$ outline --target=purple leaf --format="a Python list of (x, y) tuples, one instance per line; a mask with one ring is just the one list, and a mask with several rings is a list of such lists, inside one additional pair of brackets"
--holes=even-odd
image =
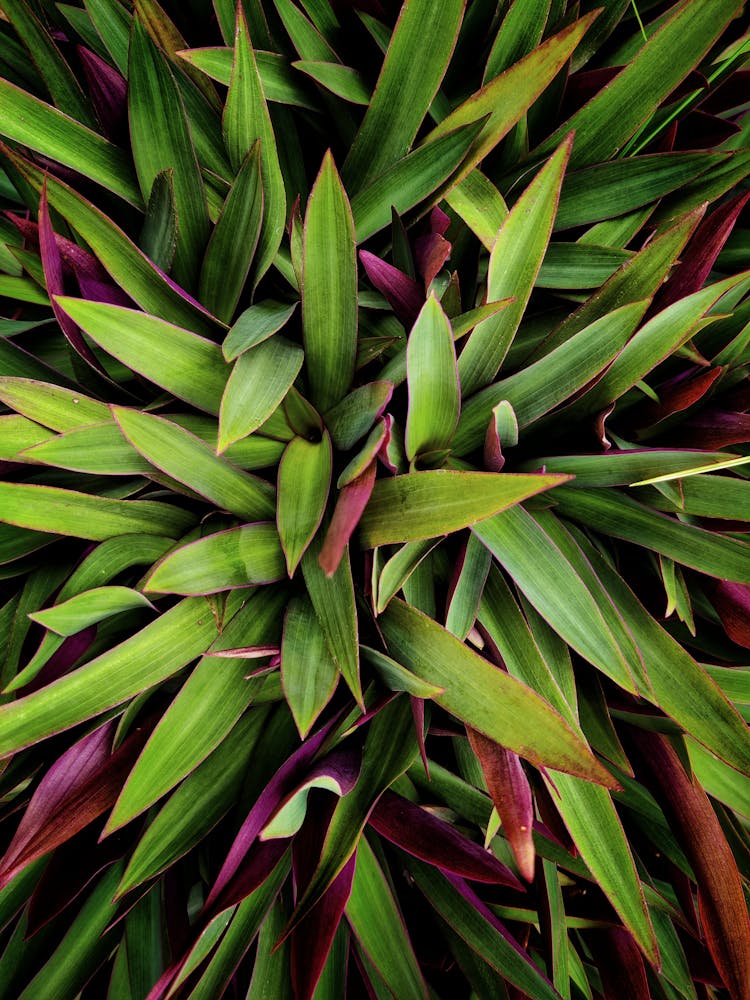
[(665, 384), (658, 389), (659, 403), (648, 401), (640, 407), (636, 418), (637, 426), (649, 428), (677, 412), (683, 411), (702, 399), (723, 371), (720, 366), (706, 370), (698, 370), (697, 375), (695, 369), (682, 373)]
[(714, 409), (707, 409), (686, 421), (682, 426), (683, 435), (689, 447), (698, 449), (719, 450), (732, 445), (750, 443), (750, 414)]
[(90, 96), (98, 119), (107, 138), (116, 143), (121, 139), (127, 127), (127, 83), (120, 73), (88, 48), (77, 46), (77, 50), (88, 85), (87, 92)]
[(440, 236), (444, 237), (450, 225), (451, 219), (439, 206), (435, 206), (430, 213), (429, 222), (431, 232)]
[(510, 870), (496, 859), (492, 853), (470, 840), (449, 824), (428, 811), (391, 791), (386, 791), (376, 805), (369, 819), (370, 825), (382, 836), (413, 856), (439, 867), (445, 871), (480, 882), (506, 885), (518, 889), (522, 888), (521, 884)]
[(368, 251), (359, 251), (360, 259), (370, 281), (384, 296), (392, 307), (395, 314), (408, 330), (413, 325), (424, 303), (424, 292), (417, 282), (392, 265), (387, 263)]
[(721, 145), (729, 139), (741, 132), (741, 128), (738, 124), (702, 110), (696, 109), (688, 114), (679, 124), (677, 130), (677, 140), (674, 147), (678, 150), (688, 150), (711, 149)]
[(485, 437), (483, 463), (486, 470), (490, 472), (501, 472), (505, 464), (505, 458), (502, 452), (502, 447), (494, 414), (488, 424)]
[(417, 267), (423, 278), (426, 293), (430, 285), (450, 256), (452, 247), (450, 243), (437, 233), (432, 233), (421, 237), (416, 241), (415, 250)]
[(746, 648), (750, 648), (750, 585), (722, 580), (706, 579), (705, 584), (709, 597), (719, 616), (727, 634), (732, 641)]
[(0, 863), (0, 888), (8, 883), (14, 875), (30, 863), (71, 838), (114, 804), (126, 777), (155, 723), (140, 727), (113, 753), (111, 747), (117, 727), (117, 720), (110, 720), (67, 750), (50, 768), (32, 796), (13, 839)]
[(59, 306), (55, 300), (56, 296), (65, 294), (62, 260), (56, 241), (50, 218), (45, 184), (42, 189), (39, 208), (39, 225), (38, 229), (40, 252), (47, 289), (54, 314), (65, 337), (76, 352), (95, 370), (107, 377), (106, 371), (92, 352), (76, 325)]
[(467, 727), (467, 732), (471, 746), (480, 763), (491, 798), (500, 818), (519, 870), (525, 880), (530, 882), (534, 879), (535, 853), (533, 838), (534, 809), (531, 788), (518, 755), (496, 743), (487, 737)]
[(341, 489), (318, 559), (320, 566), (329, 578), (335, 573), (343, 556), (350, 539), (360, 520), (374, 488), (377, 468), (377, 463), (374, 459), (360, 475)]
[(629, 1000), (650, 1000), (651, 995), (648, 984), (644, 963), (640, 951), (629, 932), (620, 927), (612, 927), (593, 932), (589, 937), (593, 953), (601, 978), (605, 1000), (620, 1000), (625, 990)]
[(669, 305), (701, 289), (726, 241), (730, 235), (741, 212), (750, 197), (750, 191), (735, 197), (715, 210), (700, 223), (682, 256), (681, 262), (672, 273), (669, 279), (654, 301), (652, 312), (661, 311)]

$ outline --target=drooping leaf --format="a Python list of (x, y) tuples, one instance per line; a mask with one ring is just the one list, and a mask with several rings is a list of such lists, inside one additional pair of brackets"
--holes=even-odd
[(61, 636), (70, 636), (112, 615), (135, 608), (153, 607), (146, 597), (139, 592), (126, 587), (112, 586), (97, 588), (81, 593), (46, 610), (33, 613), (28, 616), (43, 626)]

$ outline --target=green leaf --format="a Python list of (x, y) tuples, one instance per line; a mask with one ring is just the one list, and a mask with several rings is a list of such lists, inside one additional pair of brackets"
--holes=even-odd
[(138, 591), (123, 586), (110, 586), (97, 588), (81, 593), (46, 610), (29, 614), (30, 618), (60, 636), (71, 636), (89, 626), (121, 612), (141, 607), (154, 608), (150, 601)]
[(446, 470), (437, 470), (411, 473), (377, 481), (370, 500), (360, 523), (361, 541), (364, 548), (434, 537), (467, 527), (529, 497), (565, 482), (557, 476), (480, 473)]
[(565, 641), (621, 686), (631, 691), (636, 690), (629, 665), (607, 622), (608, 608), (600, 608), (586, 584), (537, 519), (529, 512), (518, 506), (476, 525), (473, 529), (537, 611)]
[[(274, 52), (256, 50), (254, 54), (263, 93), (267, 101), (280, 103), (305, 108), (313, 111), (317, 110), (317, 105), (310, 97), (293, 71), (287, 58)], [(230, 48), (212, 47), (183, 50), (177, 53), (179, 57), (224, 85), (229, 85), (231, 77), (234, 51)]]
[[(123, 826), (146, 809), (197, 767), (228, 735), (257, 693), (259, 679), (246, 679), (247, 661), (240, 658), (222, 658), (204, 657), (198, 664), (158, 724), (130, 773), (104, 828), (107, 834)], [(251, 598), (254, 612), (252, 643), (263, 644), (279, 640), (279, 613), (283, 605), (283, 594), (265, 589)]]
[(296, 436), (287, 445), (279, 465), (278, 480), (277, 524), (289, 576), (293, 575), (299, 562), (321, 523), (330, 487), (332, 470), (332, 453), (330, 437), (326, 431), (319, 441), (308, 441), (305, 437)]
[(346, 906), (346, 917), (357, 940), (375, 966), (393, 995), (402, 1000), (427, 1000), (429, 995), (404, 922), (392, 890), (375, 855), (366, 838), (362, 837), (359, 842), (355, 872), (350, 896)]
[(41, 485), (0, 482), (0, 521), (32, 530), (95, 540), (100, 540), (123, 534), (140, 533), (178, 537), (195, 521), (193, 515), (177, 507), (157, 501), (111, 499), (60, 488)]
[(196, 332), (216, 334), (218, 321), (173, 286), (122, 230), (84, 198), (67, 185), (5, 148), (4, 155), (39, 193), (46, 182), (49, 203), (85, 241), (117, 284), (142, 307), (170, 322), (183, 325)]
[(539, 1000), (559, 1000), (559, 995), (548, 980), (515, 941), (506, 933), (501, 933), (487, 917), (488, 911), (484, 913), (451, 884), (440, 871), (410, 857), (406, 866), (430, 905), (474, 952), (505, 979), (524, 993)]
[(403, 691), (417, 698), (426, 699), (444, 693), (444, 688), (426, 682), (386, 655), (376, 650), (366, 646), (360, 646), (362, 655), (366, 662), (375, 669), (387, 687), (393, 691)]
[(633, 252), (613, 247), (597, 245), (590, 242), (554, 243), (549, 244), (535, 283), (535, 287), (576, 291), (599, 288), (623, 265), (633, 258)]
[[(189, 774), (156, 815), (135, 847), (116, 894), (121, 896), (158, 874), (183, 855), (206, 835), (235, 802), (251, 756), (255, 750), (267, 717), (268, 709), (256, 706), (252, 712), (246, 713), (223, 741)], [(232, 660), (224, 660), (227, 676), (232, 673)], [(206, 691), (210, 698), (213, 690), (213, 681)], [(219, 691), (223, 691), (225, 685), (219, 685)], [(245, 682), (247, 689), (254, 686)]]
[(230, 362), (245, 351), (265, 341), (286, 325), (297, 307), (296, 301), (290, 304), (271, 300), (265, 300), (255, 304), (242, 312), (228, 333), (222, 347), (225, 359)]
[(253, 289), (269, 267), (280, 245), (286, 220), (286, 197), (274, 133), (242, 5), (237, 8), (234, 56), (231, 77), (222, 121), (225, 142), (233, 169), (238, 170), (255, 143), (260, 139), (261, 174), (263, 190), (263, 223), (257, 249), (253, 271)]
[(155, 469), (126, 441), (116, 423), (111, 422), (80, 427), (50, 438), (39, 446), (28, 448), (22, 459), (90, 474), (113, 475), (136, 475), (153, 473)]
[(402, 601), (394, 599), (378, 620), (391, 656), (423, 680), (445, 689), (445, 693), (435, 697), (435, 702), (464, 722), (537, 765), (562, 769), (611, 787), (618, 784), (597, 761), (583, 740), (558, 713), (533, 690), (478, 655), (440, 625)]
[(57, 301), (65, 311), (96, 343), (123, 363), (168, 391), (203, 410), (216, 414), (226, 384), (228, 369), (218, 346), (191, 332), (144, 313), (103, 303), (58, 297)]
[(0, 124), (0, 134), (82, 173), (121, 197), (136, 208), (143, 208), (143, 202), (130, 161), (120, 149), (88, 128), (5, 80), (0, 79), (0, 98), (4, 111)]
[(468, 539), (455, 586), (450, 594), (445, 619), (445, 628), (460, 639), (464, 641), (474, 625), (486, 580), (491, 564), (491, 554), (473, 533)]
[(423, 454), (448, 448), (458, 421), (460, 406), (460, 394), (453, 337), (450, 324), (435, 296), (432, 293), (421, 310), (409, 336), (407, 348), (407, 376), (409, 395), (409, 406), (405, 434), (406, 457), (411, 461)]
[(281, 651), (281, 676), (284, 693), (302, 739), (306, 737), (316, 720), (331, 698), (338, 682), (339, 672), (330, 652), (325, 635), (310, 601), (304, 594), (291, 600), (286, 612)]
[(390, 224), (392, 206), (401, 215), (425, 201), (433, 202), (437, 193), (460, 165), (482, 127), (482, 123), (468, 123), (418, 148), (397, 161), (352, 198), (351, 207), (355, 225), (357, 242), (362, 243)]
[(452, 209), (457, 213), (488, 251), (492, 250), (498, 233), (508, 214), (508, 210), (504, 200), (495, 185), (476, 167), (447, 193), (446, 200)]
[(568, 830), (588, 868), (641, 949), (653, 964), (658, 964), (658, 948), (635, 865), (624, 829), (607, 790), (575, 777), (554, 773), (547, 782), (547, 786)]
[(148, 199), (157, 174), (171, 168), (175, 203), (179, 224), (173, 271), (175, 280), (188, 290), (195, 286), (209, 230), (208, 209), (200, 171), (182, 98), (167, 61), (151, 40), (140, 18), (135, 16), (131, 33), (128, 72), (128, 109), (133, 156), (143, 197)]
[(622, 349), (637, 327), (649, 303), (642, 301), (625, 305), (588, 326), (539, 360), (505, 379), (488, 386), (470, 399), (464, 407), (452, 445), (455, 454), (464, 455), (481, 445), (495, 406), (505, 399), (513, 407), (520, 429), (528, 426), (584, 386), (607, 367)]
[(406, 543), (399, 548), (382, 567), (377, 578), (375, 607), (378, 614), (383, 611), (389, 602), (407, 582), (417, 568), (443, 538), (429, 538), (425, 540)]
[(371, 97), (370, 90), (363, 78), (356, 70), (338, 63), (321, 61), (300, 60), (291, 64), (294, 68), (305, 74), (338, 97), (355, 104), (367, 106)]
[(221, 401), (218, 452), (222, 452), (229, 446), (254, 432), (268, 419), (281, 403), (301, 370), (304, 358), (302, 348), (278, 334), (242, 353), (234, 365)]
[(50, 439), (53, 435), (38, 423), (16, 414), (0, 416), (0, 459), (8, 461), (14, 459), (24, 461), (18, 454)]
[(81, 667), (38, 690), (0, 708), (0, 756), (6, 756), (56, 733), (62, 732), (119, 704), (175, 674), (205, 650), (217, 634), (216, 625), (204, 598), (187, 598), (160, 616), (152, 623)]
[(164, 271), (169, 271), (173, 263), (177, 245), (178, 223), (174, 192), (173, 170), (169, 169), (159, 172), (154, 179), (148, 200), (145, 218), (139, 241), (140, 247), (155, 264)]
[(237, 468), (223, 458), (216, 455), (208, 445), (176, 424), (155, 415), (115, 406), (113, 412), (120, 427), (131, 444), (155, 466), (224, 509), (250, 521), (264, 520), (274, 516), (274, 490), (268, 483)]
[(569, 136), (522, 194), (503, 223), (491, 252), (487, 282), (487, 297), (491, 301), (514, 297), (515, 301), (491, 318), (478, 324), (464, 345), (458, 364), (462, 395), (468, 396), (492, 382), (500, 368), (517, 330), (541, 267), (551, 231), (565, 168), (569, 158), (573, 139)]
[(199, 287), (201, 300), (211, 312), (224, 322), (230, 322), (238, 303), (253, 260), (263, 221), (263, 192), (259, 141), (255, 142), (242, 163), (223, 205), (222, 211), (208, 245), (202, 267)]
[(595, 525), (597, 530), (661, 553), (677, 562), (718, 578), (750, 584), (750, 546), (729, 536), (684, 523), (650, 508), (614, 490), (598, 491), (578, 490), (555, 495), (560, 502), (559, 513), (587, 525)]
[(321, 549), (323, 532), (320, 532), (306, 551), (301, 562), (302, 570), (309, 597), (324, 633), (332, 657), (358, 703), (362, 704), (362, 695), (359, 671), (359, 652), (356, 601), (348, 547), (335, 572), (329, 576), (321, 568), (318, 558)]
[(351, 189), (359, 191), (408, 152), (446, 72), (456, 41), (464, 10), (463, 0), (448, 0), (436, 6), (428, 0), (407, 0), (402, 9), (392, 35), (375, 90), (344, 166), (344, 176)]
[(554, 229), (559, 230), (615, 218), (648, 204), (681, 187), (724, 159), (726, 154), (681, 152), (662, 153), (624, 158), (596, 165), (567, 175), (563, 184)]
[(393, 391), (392, 383), (385, 381), (377, 381), (360, 386), (355, 389), (325, 414), (325, 421), (333, 442), (337, 449), (346, 451), (353, 447), (362, 436), (369, 432), (389, 402)]
[(173, 550), (158, 563), (144, 583), (144, 589), (150, 592), (195, 595), (214, 593), (235, 588), (270, 583), (283, 578), (285, 566), (278, 536), (274, 525), (267, 523), (256, 523), (242, 526), (213, 534)]
[(696, 68), (742, 6), (741, 0), (716, 0), (708, 8), (702, 0), (689, 0), (676, 8), (669, 18), (613, 80), (538, 147), (533, 155), (545, 155), (571, 130), (576, 130), (576, 140), (571, 162), (577, 168), (609, 160), (637, 130), (639, 126), (649, 120), (658, 107), (692, 69)]
[(348, 200), (329, 150), (325, 157), (309, 199), (305, 220), (304, 243), (302, 316), (306, 366), (313, 402), (322, 412), (339, 402), (350, 388), (355, 366), (357, 343), (357, 268), (355, 252), (354, 226)]
[(522, 464), (522, 468), (534, 469), (544, 466), (548, 473), (566, 473), (575, 477), (569, 485), (576, 487), (603, 487), (623, 485), (636, 485), (637, 480), (645, 480), (660, 473), (670, 477), (679, 478), (697, 467), (709, 469), (713, 466), (721, 466), (726, 459), (726, 452), (710, 452), (651, 449), (628, 451), (613, 451), (606, 454), (559, 456), (548, 456), (532, 459)]

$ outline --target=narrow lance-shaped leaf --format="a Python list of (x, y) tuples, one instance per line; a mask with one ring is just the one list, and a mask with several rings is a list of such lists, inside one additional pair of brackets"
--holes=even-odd
[(535, 763), (561, 768), (612, 787), (615, 781), (596, 760), (583, 741), (556, 712), (532, 690), (480, 657), (441, 626), (398, 599), (391, 602), (379, 620), (390, 654), (410, 670), (428, 682), (445, 688), (445, 693), (435, 697), (436, 702), (475, 729)]
[(325, 431), (319, 441), (308, 441), (305, 437), (295, 436), (288, 444), (281, 459), (278, 475), (277, 525), (289, 576), (293, 575), (298, 564), (321, 522), (329, 492), (332, 470), (332, 451), (329, 434)]
[[(464, 11), (464, 0), (449, 0), (436, 6), (428, 0), (409, 0), (402, 8), (388, 48), (381, 72), (362, 124), (348, 155), (343, 174), (354, 190), (359, 190), (408, 152), (420, 126), (441, 83), (453, 51)], [(429, 52), (429, 60), (422, 57), (423, 52)], [(403, 100), (404, 93), (409, 95), (409, 100)]]
[(355, 250), (354, 226), (348, 200), (329, 150), (326, 155), (309, 199), (305, 222), (303, 261), (303, 287), (302, 316), (307, 375), (311, 386), (313, 401), (322, 412), (340, 401), (349, 389), (354, 372), (357, 343), (357, 270)]
[(232, 71), (222, 122), (225, 141), (233, 169), (238, 170), (256, 141), (260, 140), (261, 175), (263, 190), (263, 222), (253, 269), (253, 288), (268, 269), (280, 245), (286, 219), (286, 197), (274, 133), (242, 4), (238, 5)]
[(150, 38), (140, 18), (135, 17), (132, 28), (129, 55), (128, 89), (130, 130), (135, 165), (144, 198), (148, 198), (156, 176), (163, 170), (172, 169), (175, 203), (179, 224), (178, 236), (174, 262), (174, 277), (183, 287), (191, 289), (196, 283), (209, 228), (208, 212), (202, 178), (193, 146), (190, 128), (181, 96), (169, 66)]
[(409, 336), (407, 348), (407, 378), (409, 393), (409, 408), (406, 425), (405, 438), (406, 456), (413, 461), (419, 454), (448, 448), (459, 417), (460, 394), (453, 337), (449, 322), (435, 296), (431, 295), (422, 309)]
[(229, 323), (233, 317), (252, 263), (262, 226), (264, 199), (261, 175), (261, 159), (258, 140), (244, 159), (227, 196), (204, 257), (200, 278), (199, 290), (201, 302), (222, 321)]
[(76, 670), (33, 693), (0, 707), (0, 756), (6, 756), (56, 733), (61, 732), (118, 704), (173, 675), (207, 648), (218, 632), (216, 626), (203, 598), (187, 598), (159, 617), (154, 622)]
[(488, 276), (487, 295), (490, 302), (514, 296), (515, 301), (491, 318), (479, 324), (470, 335), (461, 352), (458, 369), (463, 395), (468, 396), (491, 382), (500, 368), (523, 315), (546, 251), (557, 206), (563, 176), (573, 142), (570, 135), (522, 194), (503, 223), (491, 252)]
[(315, 721), (332, 696), (338, 680), (339, 672), (329, 650), (325, 635), (308, 598), (303, 595), (293, 599), (286, 611), (281, 651), (281, 674), (284, 693), (302, 738), (306, 737)]
[(111, 586), (92, 589), (72, 597), (46, 610), (33, 613), (29, 615), (33, 620), (61, 636), (70, 636), (114, 614), (137, 608), (154, 608), (141, 592), (120, 586)]
[(529, 497), (564, 483), (565, 479), (555, 476), (481, 473), (447, 470), (436, 470), (411, 473), (377, 481), (370, 500), (360, 523), (361, 541), (364, 548), (431, 538), (470, 526)]
[(234, 365), (221, 401), (219, 438), (217, 449), (220, 452), (255, 431), (272, 415), (284, 398), (301, 370), (304, 358), (302, 348), (278, 334), (242, 353)]

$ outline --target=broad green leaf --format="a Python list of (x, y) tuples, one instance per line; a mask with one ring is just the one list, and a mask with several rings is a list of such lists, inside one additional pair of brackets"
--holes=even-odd
[[(307, 91), (293, 71), (287, 58), (274, 52), (256, 50), (254, 52), (262, 89), (266, 100), (300, 107), (315, 111), (317, 107), (315, 101), (311, 99)], [(212, 47), (183, 50), (177, 53), (181, 58), (224, 85), (228, 85), (231, 78), (233, 58), (232, 48)]]
[(484, 82), (492, 80), (536, 48), (540, 44), (550, 9), (550, 0), (514, 0), (502, 20), (487, 58), (484, 74)]
[(360, 386), (355, 389), (325, 414), (326, 425), (336, 448), (342, 451), (346, 451), (353, 447), (361, 437), (368, 433), (389, 402), (393, 391), (392, 383), (384, 381), (377, 381)]
[(379, 972), (392, 994), (402, 1000), (427, 1000), (428, 992), (405, 925), (393, 892), (373, 851), (366, 838), (362, 837), (359, 842), (355, 872), (350, 896), (346, 906), (346, 916), (356, 938)]
[(116, 406), (112, 411), (120, 427), (131, 444), (155, 466), (226, 510), (250, 521), (264, 520), (274, 516), (274, 490), (268, 483), (237, 468), (223, 458), (216, 455), (208, 445), (175, 423), (154, 415)]
[(475, 168), (447, 193), (446, 200), (451, 207), (462, 219), (488, 251), (492, 250), (498, 233), (508, 214), (508, 210), (504, 200), (495, 186), (478, 168)]
[(216, 414), (227, 381), (228, 367), (217, 345), (191, 332), (144, 313), (114, 305), (62, 297), (56, 299), (68, 315), (100, 346), (123, 363), (174, 395), (210, 413)]
[(371, 96), (369, 88), (359, 72), (340, 63), (320, 61), (301, 60), (291, 64), (294, 68), (305, 74), (338, 97), (355, 104), (368, 106)]
[(174, 549), (159, 562), (145, 581), (144, 589), (150, 592), (195, 595), (214, 593), (235, 588), (268, 583), (281, 579), (284, 574), (284, 560), (275, 526), (269, 523), (256, 523), (222, 531)]
[(540, 1000), (559, 1000), (559, 995), (549, 981), (509, 934), (498, 929), (484, 904), (479, 908), (451, 883), (439, 870), (410, 857), (407, 866), (417, 885), (433, 908), (468, 946), (508, 982), (512, 984), (525, 994)]
[(91, 474), (114, 475), (134, 475), (154, 473), (154, 468), (128, 443), (116, 423), (110, 422), (79, 427), (48, 439), (39, 446), (30, 448), (22, 455), (24, 459), (57, 467)]
[(176, 250), (178, 230), (178, 222), (175, 201), (173, 178), (173, 170), (167, 169), (159, 172), (154, 179), (148, 200), (143, 227), (140, 234), (139, 245), (146, 255), (161, 269), (168, 272), (171, 268)]
[(111, 899), (123, 870), (123, 861), (118, 861), (105, 870), (88, 896), (76, 916), (69, 925), (66, 933), (50, 957), (19, 996), (19, 1000), (33, 1000), (46, 992), (52, 996), (76, 996), (112, 950), (117, 932), (108, 929), (117, 912), (118, 907)]
[(195, 516), (175, 506), (157, 501), (111, 499), (56, 487), (22, 483), (0, 482), (0, 521), (32, 530), (95, 540), (103, 540), (117, 535), (143, 533), (177, 538), (193, 524)]
[(395, 594), (404, 586), (417, 568), (442, 539), (443, 537), (405, 543), (383, 565), (377, 577), (375, 609), (377, 613), (381, 613)]
[(435, 537), (467, 527), (529, 497), (565, 482), (558, 476), (480, 473), (448, 470), (437, 470), (411, 473), (377, 481), (370, 500), (360, 523), (361, 541), (364, 548)]
[(721, 161), (725, 154), (680, 152), (662, 153), (622, 158), (568, 174), (563, 184), (554, 229), (559, 230), (609, 219), (628, 213), (663, 196), (687, 183)]
[(441, 83), (453, 51), (464, 11), (463, 0), (447, 0), (437, 6), (428, 0), (407, 0), (402, 9), (391, 38), (375, 90), (344, 166), (344, 177), (352, 190), (359, 191), (408, 152)]
[[(523, 59), (468, 98), (443, 119), (425, 138), (423, 145), (464, 124), (487, 118), (484, 127), (455, 179), (462, 181), (481, 160), (493, 149), (544, 91), (566, 63), (596, 16), (592, 13), (582, 18), (545, 42)], [(556, 147), (564, 136), (560, 136), (552, 148)]]
[(362, 704), (362, 693), (359, 672), (359, 655), (357, 613), (354, 586), (348, 548), (334, 573), (329, 576), (321, 568), (318, 559), (322, 544), (322, 531), (305, 552), (300, 563), (309, 596), (323, 631), (333, 659), (358, 703)]
[(378, 711), (368, 728), (359, 778), (351, 791), (337, 802), (323, 845), (319, 863), (304, 893), (298, 901), (292, 919), (295, 925), (306, 916), (355, 852), (370, 813), (380, 796), (411, 764), (418, 750), (413, 733), (413, 718), (408, 698), (400, 697)]
[(467, 397), (492, 382), (500, 368), (522, 318), (545, 255), (557, 206), (563, 176), (570, 154), (573, 138), (569, 137), (560, 147), (519, 198), (503, 223), (491, 251), (487, 282), (487, 298), (492, 301), (513, 297), (515, 301), (491, 318), (477, 325), (464, 345), (458, 363), (458, 370), (462, 394)]
[(220, 452), (258, 429), (279, 406), (301, 370), (304, 358), (302, 348), (278, 334), (248, 349), (236, 360), (221, 401), (219, 439), (217, 449)]
[(532, 459), (522, 464), (521, 468), (536, 469), (544, 466), (548, 473), (566, 473), (575, 477), (569, 484), (574, 487), (592, 488), (625, 485), (642, 485), (638, 480), (651, 481), (648, 477), (661, 478), (657, 473), (673, 478), (678, 478), (696, 468), (708, 470), (715, 466), (721, 467), (726, 460), (726, 452), (706, 452), (681, 450), (643, 449), (630, 451), (612, 451), (605, 454), (558, 456), (546, 456)]
[(636, 689), (629, 666), (606, 620), (606, 611), (599, 607), (586, 584), (540, 523), (527, 511), (518, 506), (476, 525), (473, 529), (537, 611), (567, 643), (620, 685), (631, 691)]
[(84, 665), (38, 690), (0, 708), (0, 756), (6, 756), (49, 736), (66, 730), (128, 700), (148, 688), (169, 678), (205, 651), (217, 634), (216, 624), (203, 598), (186, 598), (143, 629)]
[[(256, 707), (252, 712), (246, 713), (228, 735), (195, 770), (189, 774), (156, 815), (135, 847), (118, 889), (119, 897), (158, 874), (184, 854), (205, 835), (234, 804), (251, 756), (256, 747), (267, 717), (267, 708)], [(222, 661), (229, 675), (232, 671), (232, 660)], [(208, 691), (210, 698), (214, 680)], [(249, 690), (254, 685), (245, 683)]]
[(642, 301), (623, 306), (606, 316), (593, 322), (550, 353), (505, 379), (488, 386), (470, 399), (464, 407), (452, 445), (456, 455), (464, 455), (481, 445), (495, 406), (504, 399), (512, 405), (521, 429), (533, 423), (554, 407), (568, 398), (607, 368), (635, 331), (649, 303)]
[(263, 342), (285, 326), (296, 309), (297, 303), (285, 303), (272, 300), (264, 300), (253, 305), (241, 313), (227, 335), (222, 347), (225, 359), (230, 362), (245, 351)]
[(436, 194), (459, 166), (481, 129), (481, 123), (470, 123), (450, 132), (427, 144), (419, 147), (397, 161), (352, 198), (351, 207), (355, 225), (357, 242), (362, 243), (390, 224), (392, 206), (401, 215), (425, 201), (432, 202)]
[(613, 80), (538, 147), (533, 155), (545, 155), (572, 129), (578, 134), (570, 164), (578, 168), (609, 160), (637, 130), (641, 124), (648, 121), (658, 107), (692, 69), (696, 68), (730, 21), (743, 6), (740, 0), (716, 0), (707, 6), (703, 0), (689, 0), (675, 8), (671, 16)]
[(26, 417), (16, 414), (0, 416), (0, 459), (8, 461), (14, 459), (24, 461), (18, 454), (35, 446), (53, 437), (50, 431)]
[(296, 723), (302, 739), (306, 737), (314, 723), (331, 698), (338, 682), (339, 672), (328, 647), (325, 635), (308, 598), (304, 594), (294, 598), (288, 607), (285, 616), (281, 652), (281, 677), (285, 696)]
[(7, 81), (0, 79), (0, 99), (4, 110), (0, 125), (0, 134), (84, 174), (124, 199), (136, 208), (142, 208), (143, 202), (129, 158), (117, 147), (90, 129)]
[(746, 819), (750, 817), (750, 798), (746, 776), (730, 767), (692, 740), (688, 740), (687, 745), (691, 767), (699, 782), (711, 796), (723, 802)]
[(750, 546), (729, 536), (684, 523), (646, 506), (614, 490), (600, 491), (576, 490), (556, 495), (560, 514), (585, 524), (595, 526), (597, 530), (661, 553), (677, 562), (718, 578), (750, 584)]
[(357, 343), (357, 271), (354, 230), (350, 206), (329, 150), (325, 157), (308, 202), (304, 235), (302, 316), (306, 369), (311, 388), (312, 401), (322, 412), (339, 402), (349, 389), (354, 372)]
[(310, 441), (300, 436), (294, 437), (287, 445), (279, 465), (278, 477), (277, 524), (289, 576), (293, 575), (299, 562), (321, 523), (330, 487), (332, 470), (332, 453), (330, 437), (326, 431), (319, 441)]
[(411, 461), (423, 454), (444, 449), (449, 446), (459, 417), (460, 395), (453, 336), (449, 322), (433, 293), (424, 305), (409, 335), (406, 357), (409, 405), (405, 434), (406, 457)]
[(124, 232), (87, 200), (67, 185), (5, 148), (4, 153), (24, 178), (40, 193), (46, 182), (49, 203), (85, 241), (117, 284), (142, 307), (170, 322), (183, 325), (197, 332), (215, 334), (218, 327), (217, 321), (197, 303), (189, 299), (161, 273)]
[[(700, 484), (688, 483), (688, 491), (692, 494), (691, 502), (700, 504), (715, 501), (719, 483), (723, 486), (730, 483), (729, 490), (735, 489), (737, 481), (726, 477), (708, 477), (702, 474), (714, 471), (719, 471), (750, 463), (750, 455), (733, 458), (722, 458), (721, 453), (709, 452), (703, 454), (693, 453), (693, 464), (679, 472), (674, 471), (627, 484), (633, 486), (644, 486), (667, 482), (678, 479), (690, 478), (701, 475)], [(659, 497), (652, 497), (651, 502), (656, 505), (660, 502)], [(719, 517), (727, 512), (724, 507)], [(694, 464), (702, 460), (707, 464)], [(738, 495), (744, 499), (744, 491)], [(681, 489), (684, 498), (684, 488), (681, 484)], [(717, 508), (714, 502), (713, 510)]]
[(263, 221), (253, 269), (253, 287), (255, 287), (272, 262), (280, 245), (286, 220), (286, 197), (274, 133), (242, 5), (237, 7), (234, 56), (231, 76), (222, 122), (225, 141), (233, 169), (238, 170), (255, 143), (260, 139), (261, 174), (263, 190)]
[(16, 299), (27, 303), (39, 305), (49, 305), (49, 298), (46, 292), (35, 281), (22, 277), (18, 277), (11, 275), (0, 274), (0, 294), (3, 298)]
[(70, 636), (112, 615), (136, 608), (154, 608), (150, 601), (138, 591), (123, 586), (110, 586), (93, 589), (74, 596), (46, 610), (32, 613), (28, 617), (61, 636)]
[(173, 271), (176, 281), (189, 290), (195, 286), (209, 230), (208, 211), (203, 183), (182, 98), (166, 59), (152, 41), (140, 17), (135, 16), (131, 32), (128, 71), (128, 110), (133, 157), (144, 200), (148, 198), (157, 175), (166, 169), (171, 169), (175, 203), (179, 224)]
[(230, 322), (236, 309), (253, 260), (263, 221), (263, 193), (259, 141), (255, 142), (242, 163), (223, 205), (222, 211), (208, 245), (202, 267), (199, 287), (201, 300), (211, 312), (224, 322)]
[(549, 244), (535, 283), (535, 287), (575, 291), (599, 288), (634, 256), (633, 252), (614, 247), (597, 245), (590, 242), (568, 243), (553, 243)]
[(560, 813), (583, 859), (603, 891), (644, 953), (654, 964), (658, 964), (658, 949), (635, 864), (625, 832), (608, 791), (591, 783), (572, 776), (555, 773), (548, 779), (547, 786)]
[(378, 620), (391, 656), (423, 680), (445, 689), (445, 693), (435, 697), (436, 702), (468, 725), (536, 764), (562, 769), (613, 788), (616, 782), (596, 760), (583, 740), (562, 717), (533, 690), (478, 655), (440, 625), (396, 598)]
[(391, 658), (376, 650), (366, 646), (360, 646), (361, 652), (366, 662), (376, 670), (387, 687), (393, 691), (403, 691), (414, 697), (423, 699), (433, 698), (437, 695), (444, 693), (444, 688), (426, 682), (421, 679)]
[(51, 34), (47, 31), (26, 0), (3, 0), (3, 11), (32, 60), (54, 103), (63, 113), (91, 128), (96, 128), (96, 123), (90, 105), (70, 67), (63, 57)]
[[(679, 512), (696, 516), (745, 521), (750, 520), (750, 482), (742, 479), (703, 474), (697, 475), (688, 470), (686, 482), (680, 481)], [(649, 490), (644, 492), (648, 497), (648, 504), (659, 510), (671, 513), (675, 512), (675, 504), (657, 490), (653, 492)], [(750, 460), (748, 455), (746, 462)]]
[[(106, 831), (110, 832), (124, 825), (171, 789), (201, 763), (231, 731), (257, 692), (259, 679), (246, 679), (247, 661), (239, 658), (216, 658), (207, 656), (202, 658), (163, 716), (131, 771), (107, 822)], [(255, 612), (252, 640), (258, 644), (279, 640), (279, 613), (283, 605), (283, 595), (277, 591), (265, 590), (250, 598)]]

